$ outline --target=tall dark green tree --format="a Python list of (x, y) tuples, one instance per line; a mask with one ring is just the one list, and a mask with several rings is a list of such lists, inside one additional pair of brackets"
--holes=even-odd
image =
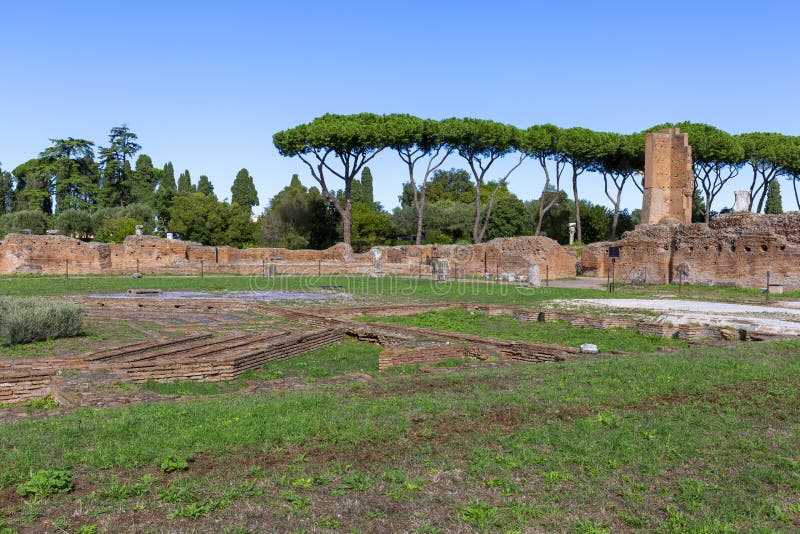
[(52, 200), (54, 195), (54, 185), (52, 175), (52, 169), (48, 162), (40, 158), (34, 158), (16, 167), (12, 172), (16, 180), (15, 199), (14, 211), (29, 210), (38, 210), (46, 214), (52, 214), (53, 210)]
[(692, 204), (692, 209), (691, 222), (696, 223), (701, 222), (705, 222), (705, 218), (709, 211), (706, 207), (703, 197), (699, 189), (695, 188), (693, 191)]
[(374, 208), (373, 178), (369, 167), (364, 167), (361, 174), (360, 181), (360, 198), (354, 198), (353, 200)]
[(780, 186), (778, 179), (774, 179), (769, 182), (764, 212), (766, 214), (779, 214), (783, 213), (782, 199), (781, 195)]
[(189, 193), (196, 192), (196, 187), (192, 184), (191, 179), (190, 173), (187, 168), (183, 173), (180, 174), (177, 183), (177, 191), (180, 193)]
[(14, 205), (14, 183), (13, 176), (10, 172), (4, 171), (0, 167), (0, 215), (6, 214), (12, 212)]
[(214, 189), (213, 185), (207, 175), (201, 175), (198, 181), (197, 187), (197, 191), (203, 194), (207, 195), (211, 195), (215, 197), (214, 193)]
[(101, 172), (101, 196), (105, 206), (125, 206), (133, 201), (132, 192), (133, 173), (130, 169), (130, 162), (134, 155), (142, 148), (136, 141), (138, 136), (130, 131), (126, 125), (111, 128), (109, 136), (109, 146), (100, 148)]
[(169, 190), (175, 192), (177, 188), (174, 172), (174, 168), (172, 162), (167, 162), (163, 168), (162, 178), (159, 184), (159, 189)]
[(133, 203), (143, 203), (152, 205), (154, 202), (155, 191), (157, 184), (157, 169), (154, 168), (151, 157), (145, 154), (140, 154), (137, 158), (131, 186), (131, 196)]
[(237, 174), (233, 182), (231, 189), (231, 203), (252, 209), (255, 206), (259, 206), (259, 200), (253, 179), (246, 168), (242, 168)]
[(60, 211), (70, 209), (87, 210), (92, 208), (96, 203), (99, 176), (97, 166), (94, 160), (94, 142), (82, 139), (69, 138), (65, 139), (49, 139), (53, 144), (38, 155), (48, 168), (51, 175), (51, 181), (55, 196), (56, 210)]

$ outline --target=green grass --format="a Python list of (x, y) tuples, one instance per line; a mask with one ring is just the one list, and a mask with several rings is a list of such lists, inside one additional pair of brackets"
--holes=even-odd
[(212, 395), (235, 392), (240, 390), (244, 385), (238, 381), (214, 382), (180, 381), (170, 382), (158, 382), (150, 380), (140, 385), (141, 389), (152, 391), (160, 394), (167, 395), (193, 396), (198, 395)]
[[(363, 297), (370, 297), (380, 301), (457, 301), (491, 303), (502, 303), (510, 305), (532, 305), (546, 300), (570, 298), (659, 298), (665, 295), (677, 295), (678, 287), (674, 285), (620, 288), (613, 293), (598, 290), (545, 287), (537, 289), (507, 284), (499, 284), (472, 279), (449, 282), (435, 282), (428, 279), (401, 278), (389, 276), (381, 278), (358, 276), (325, 275), (321, 276), (279, 276), (273, 279), (255, 276), (165, 277), (146, 277), (139, 279), (124, 277), (107, 277), (65, 278), (36, 276), (16, 277), (0, 277), (0, 296), (51, 296), (123, 292), (133, 288), (159, 288), (163, 290), (214, 291), (231, 291), (257, 289), (268, 290), (291, 290), (308, 291), (322, 285), (341, 286), (344, 291)], [(684, 298), (709, 299), (742, 302), (764, 302), (764, 296), (756, 289), (683, 285), (680, 297)], [(773, 297), (774, 300), (800, 298), (800, 290)]]
[[(6, 519), (12, 527), (37, 528), (68, 499), (81, 514), (133, 505), (132, 499), (143, 499), (154, 529), (206, 529), (237, 516), (238, 501), (275, 529), (322, 528), (335, 509), (337, 523), (345, 530), (410, 530), (427, 525), (453, 531), (465, 529), (597, 532), (636, 529), (644, 531), (792, 531), (800, 527), (800, 358), (800, 341), (762, 343), (556, 364), (519, 366), (452, 372), (445, 375), (382, 375), (373, 386), (192, 399), (176, 404), (141, 404), (113, 410), (79, 410), (65, 416), (0, 425), (0, 486), (15, 486), (40, 469), (69, 469), (82, 476), (74, 478), (74, 494), (38, 500), (36, 514), (7, 510)], [(109, 472), (123, 480), (140, 480), (162, 458), (195, 458), (177, 479), (159, 479), (151, 491), (123, 502), (76, 502), (86, 498), (87, 481)], [(205, 478), (186, 486), (190, 500), (158, 501), (177, 494), (182, 477), (197, 477), (198, 472)], [(84, 523), (112, 525), (104, 514), (79, 517)]]
[(654, 335), (643, 335), (632, 329), (617, 328), (606, 330), (575, 327), (564, 321), (542, 322), (520, 322), (507, 314), (492, 316), (453, 309), (455, 310), (435, 311), (410, 316), (362, 317), (358, 320), (369, 322), (382, 322), (407, 326), (428, 328), (507, 339), (576, 346), (586, 343), (596, 344), (601, 352), (616, 350), (647, 352), (656, 350), (662, 346), (686, 347), (687, 343), (683, 340), (669, 339)]
[(383, 350), (380, 346), (353, 340), (345, 340), (339, 343), (320, 348), (293, 358), (272, 363), (257, 371), (245, 374), (242, 379), (273, 379), (294, 376), (309, 379), (316, 379), (342, 375), (350, 373), (365, 373), (373, 376), (377, 374), (378, 368), (378, 354)]

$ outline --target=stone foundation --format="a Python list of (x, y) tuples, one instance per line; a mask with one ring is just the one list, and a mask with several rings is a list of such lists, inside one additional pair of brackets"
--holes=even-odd
[[(266, 267), (274, 265), (276, 274), (370, 274), (374, 257), (372, 252), (354, 254), (348, 245), (338, 244), (326, 250), (294, 250), (274, 248), (237, 249), (229, 247), (202, 246), (196, 243), (145, 236), (130, 236), (121, 244), (89, 243), (63, 236), (48, 236), (9, 234), (0, 244), (0, 274), (38, 273), (45, 274), (96, 274), (119, 275), (136, 273), (197, 275), (203, 272), (217, 272), (248, 275), (252, 274), (263, 275)], [(388, 275), (408, 275), (431, 276), (437, 260), (447, 260), (452, 272), (464, 276), (481, 276), (485, 274), (510, 273), (518, 277), (527, 276), (529, 268), (537, 266), (554, 279), (575, 276), (575, 259), (553, 240), (543, 237), (517, 237), (505, 239), (496, 239), (480, 245), (435, 245), (380, 247), (382, 258), (382, 272)]]
[(611, 245), (620, 247), (620, 257), (616, 260), (615, 277), (618, 282), (642, 281), (648, 284), (687, 283), (691, 284), (748, 287), (766, 287), (766, 275), (770, 272), (770, 283), (783, 285), (785, 290), (800, 290), (800, 212), (791, 212), (779, 215), (761, 215), (745, 212), (721, 215), (713, 219), (710, 224), (661, 225), (653, 226), (640, 225), (633, 231), (625, 233), (620, 241), (613, 243), (595, 243), (585, 247), (580, 258), (584, 272), (606, 277), (611, 264), (606, 249)]

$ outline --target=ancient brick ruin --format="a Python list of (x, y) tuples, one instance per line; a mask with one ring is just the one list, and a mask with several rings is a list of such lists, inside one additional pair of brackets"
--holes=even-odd
[(644, 191), (641, 220), (642, 224), (651, 225), (665, 222), (682, 223), (686, 224), (691, 223), (692, 198), (694, 186), (691, 149), (687, 135), (676, 128), (670, 128), (661, 131), (648, 133), (645, 138), (645, 162)]
[[(240, 274), (261, 274), (270, 269), (279, 274), (371, 274), (375, 255), (370, 251), (356, 255), (347, 245), (339, 244), (325, 250), (294, 250), (275, 248), (238, 249), (229, 247), (203, 246), (197, 243), (146, 236), (130, 236), (121, 244), (86, 242), (64, 236), (49, 236), (10, 234), (0, 244), (0, 274), (30, 273), (53, 274), (130, 274), (137, 272), (148, 274), (173, 274), (196, 275), (204, 271)], [(496, 239), (480, 245), (432, 245), (381, 247), (381, 274), (433, 276), (436, 264), (447, 264), (451, 277), (511, 274), (517, 277), (527, 276), (530, 268), (538, 266), (541, 273), (549, 272), (550, 279), (575, 276), (575, 258), (556, 242), (546, 237), (517, 237), (505, 239)]]
[[(708, 225), (700, 223), (675, 225), (638, 226), (635, 230), (624, 234), (622, 239), (612, 245), (618, 246), (620, 255), (616, 262), (616, 280), (623, 282), (638, 282), (650, 284), (685, 283), (704, 285), (723, 285), (743, 287), (765, 287), (768, 271), (771, 283), (782, 285), (786, 290), (800, 290), (800, 212), (792, 212), (779, 215), (764, 215), (742, 212), (716, 216)], [(585, 272), (606, 277), (611, 264), (607, 251), (612, 242), (588, 244), (582, 252), (581, 264)]]

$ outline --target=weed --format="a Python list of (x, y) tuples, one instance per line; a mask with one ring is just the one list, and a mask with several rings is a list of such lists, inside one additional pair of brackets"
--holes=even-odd
[(313, 478), (297, 478), (291, 482), (291, 486), (295, 488), (299, 488), (308, 489), (312, 487), (314, 482)]
[(500, 513), (498, 508), (481, 502), (477, 502), (469, 506), (464, 507), (460, 516), (462, 520), (481, 530), (487, 530), (493, 527), (500, 526)]
[(341, 528), (341, 523), (332, 516), (325, 516), (320, 522), (320, 526), (325, 529), (338, 530)]
[(176, 457), (169, 457), (160, 461), (159, 464), (160, 469), (165, 473), (169, 473), (177, 471), (182, 471), (188, 469), (188, 464), (187, 460), (182, 458)]
[(282, 491), (280, 494), (281, 498), (288, 503), (295, 509), (304, 509), (310, 506), (312, 501), (311, 496), (297, 494), (296, 492), (290, 491)]
[(194, 488), (194, 482), (190, 479), (183, 480), (185, 481), (173, 483), (166, 487), (158, 491), (158, 500), (163, 503), (184, 503), (195, 502), (198, 500), (198, 496)]
[(23, 404), (27, 407), (33, 410), (39, 410), (43, 411), (55, 409), (59, 407), (58, 403), (52, 395), (48, 395), (44, 397), (38, 397), (27, 399)]
[(97, 534), (98, 530), (98, 529), (97, 525), (91, 524), (87, 525), (84, 525), (78, 528), (75, 532), (75, 534)]
[(73, 486), (71, 474), (67, 471), (61, 470), (43, 469), (30, 474), (29, 480), (19, 485), (16, 492), (23, 497), (29, 496), (44, 497), (60, 493), (66, 493), (72, 490)]
[(211, 502), (190, 502), (186, 504), (178, 507), (168, 515), (171, 517), (182, 517), (194, 520), (203, 517), (215, 509), (217, 505)]
[(359, 491), (365, 491), (371, 486), (372, 482), (369, 477), (358, 472), (353, 473), (342, 477), (342, 483), (339, 488), (346, 490)]
[(583, 519), (572, 524), (571, 531), (577, 534), (607, 534), (609, 531), (605, 523), (595, 523), (587, 519)]
[(132, 482), (120, 483), (117, 481), (113, 482), (109, 487), (98, 490), (97, 494), (102, 498), (113, 500), (124, 500), (129, 498), (136, 497), (146, 494), (150, 489), (156, 480), (154, 476), (146, 473), (138, 482)]

